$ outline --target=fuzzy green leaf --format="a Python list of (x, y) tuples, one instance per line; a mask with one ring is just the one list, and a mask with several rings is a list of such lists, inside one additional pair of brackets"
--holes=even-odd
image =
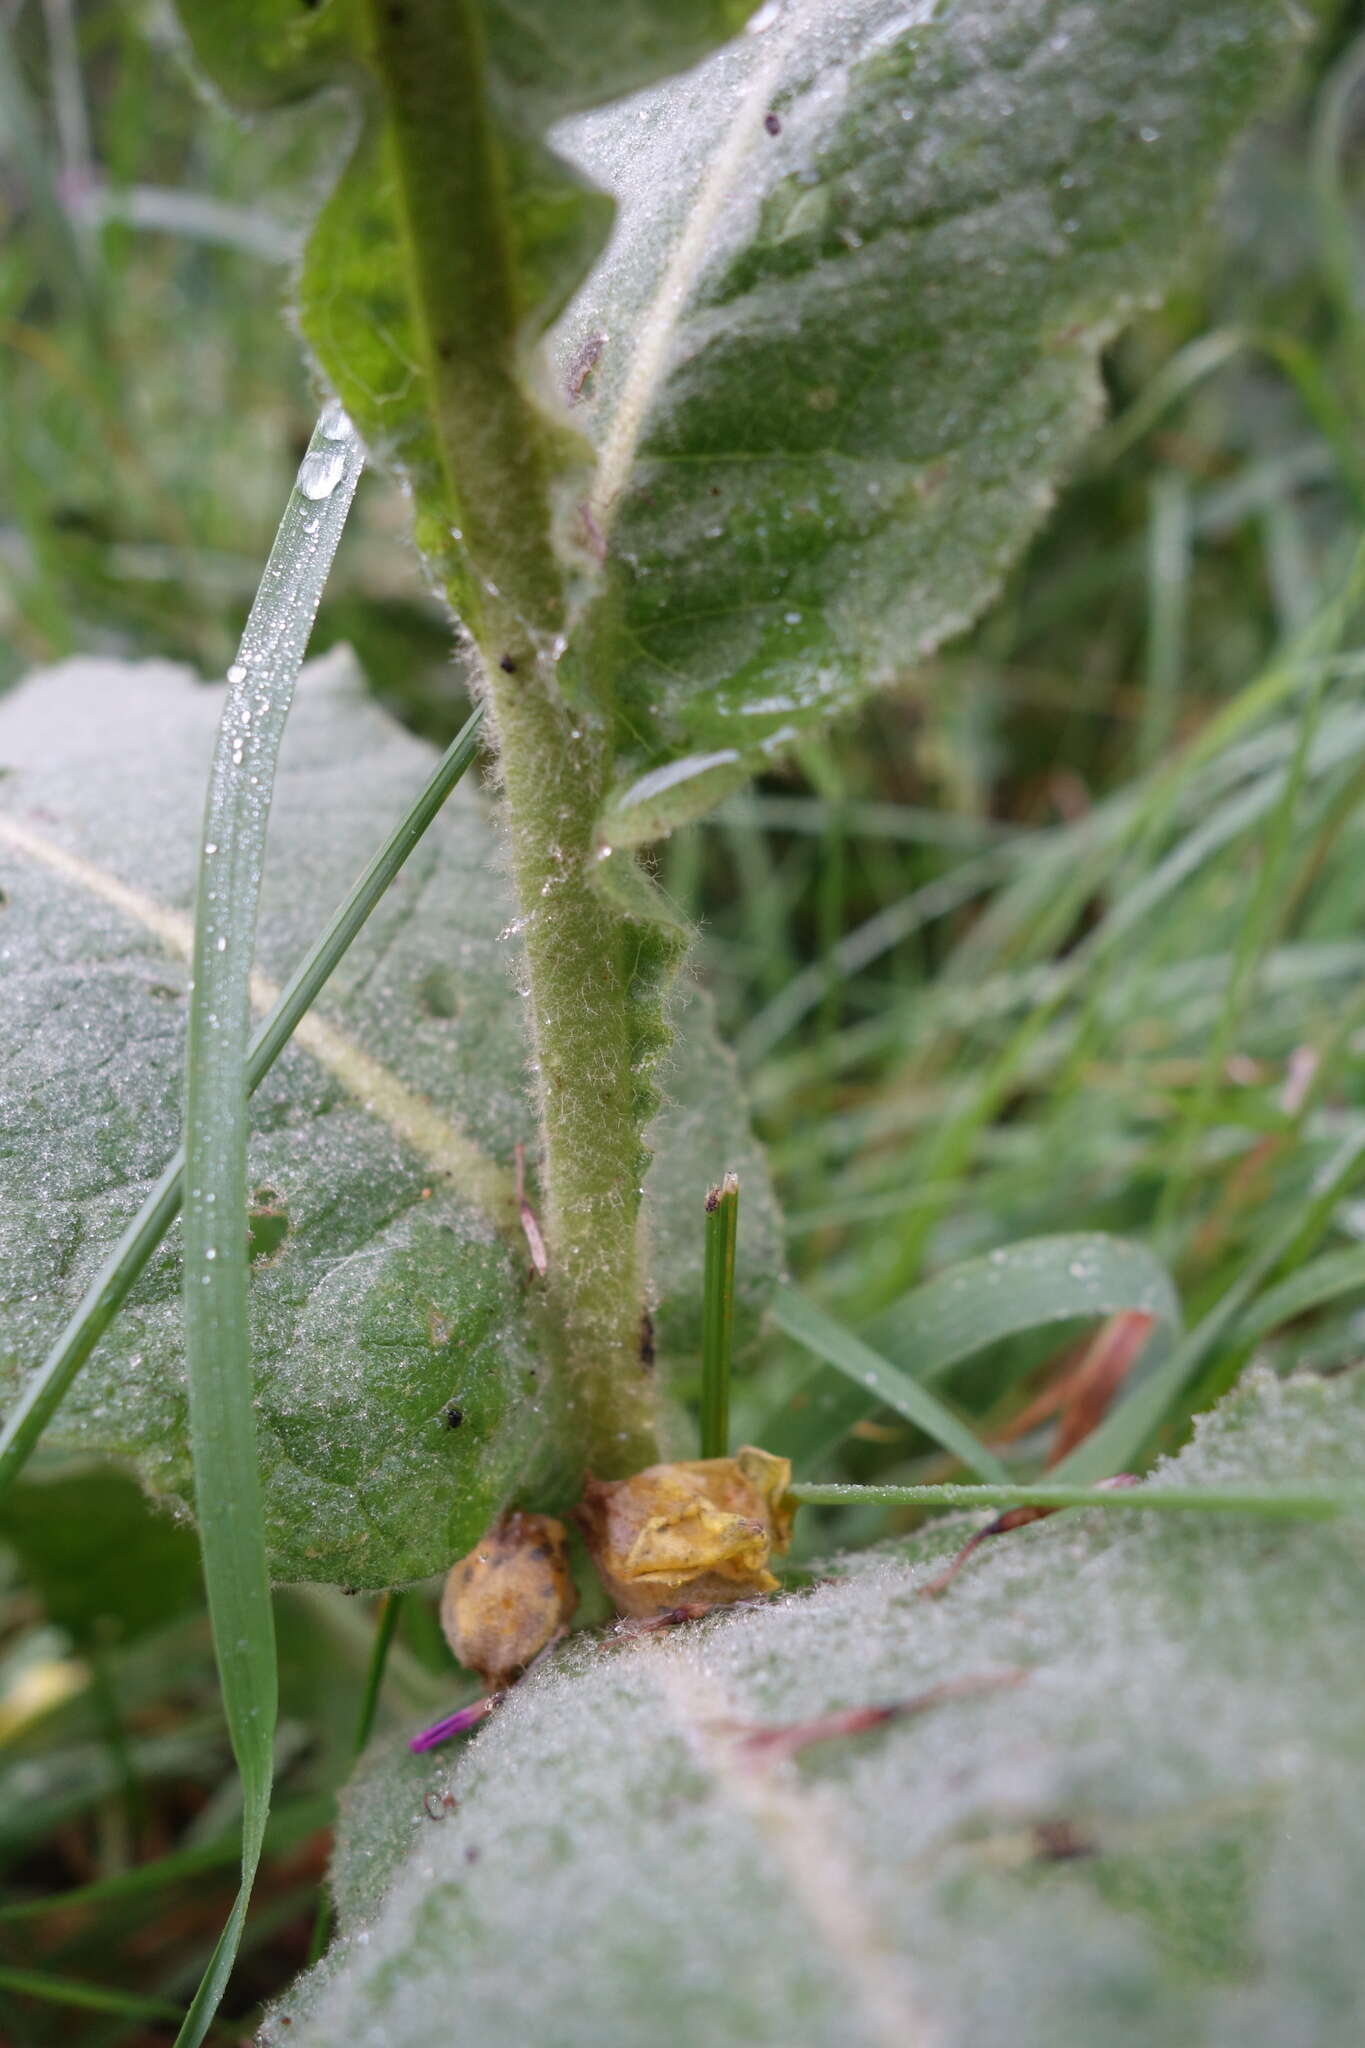
[(575, 417), (599, 449), (592, 513), (609, 546), (608, 590), (596, 621), (593, 672), (610, 675), (628, 758), (601, 832), (611, 845), (636, 845), (716, 802), (762, 751), (898, 678), (980, 611), (1039, 520), (1101, 408), (1098, 352), (1126, 317), (1163, 291), (1180, 245), (1205, 208), (1231, 145), (1286, 56), (1291, 21), (1280, 0), (1148, 0), (1140, 7), (1050, 0), (788, 1), (687, 77), (572, 125), (560, 140), (620, 204), (616, 235), (555, 334), (564, 375), (594, 345), (599, 357)]
[[(374, 1586), (425, 1575), (468, 1547), (513, 1492), (577, 1479), (554, 1447), (546, 1331), (511, 1190), (514, 1145), (534, 1147), (514, 911), (485, 809), (467, 784), (456, 793), (254, 1100), (251, 1157), (252, 1310), (258, 1418), (272, 1565), (278, 1575)], [(168, 666), (77, 662), (35, 678), (0, 706), (0, 849), (4, 857), (7, 999), (0, 1028), (7, 1082), (0, 1119), (0, 1368), (11, 1386), (35, 1363), (180, 1136), (182, 1050), (196, 826), (221, 693)], [(348, 657), (333, 655), (304, 673), (277, 784), (257, 953), (261, 974), (282, 980), (429, 769), (432, 754), (368, 701)], [(662, 1367), (686, 1364), (701, 1262), (676, 1245), (675, 1217), (693, 1179), (698, 1210), (713, 1165), (700, 1125), (711, 1122), (741, 1139), (755, 1200), (749, 1332), (777, 1268), (777, 1221), (734, 1080), (700, 1002), (690, 1003), (656, 1136), (660, 1220), (656, 1294)], [(54, 1433), (67, 1443), (133, 1455), (158, 1491), (189, 1497), (177, 1239), (171, 1239), (86, 1367)]]
[(301, 22), (294, 0), (254, 0), (240, 24), (211, 0), (184, 0), (202, 59), (229, 90), (260, 106), (335, 83), (355, 109), (350, 152), (317, 218), (299, 271), (301, 331), (377, 457), (397, 467), (413, 497), (418, 539), (477, 652), (506, 802), (511, 862), (524, 930), (544, 1159), (545, 1234), (575, 1418), (593, 1457), (623, 1469), (653, 1451), (654, 1413), (636, 1374), (640, 1323), (636, 1188), (666, 1035), (662, 999), (687, 937), (631, 850), (713, 803), (775, 745), (889, 682), (978, 612), (1029, 535), (1098, 409), (1097, 352), (1124, 316), (1163, 288), (1175, 249), (1293, 38), (1286, 0), (1161, 0), (1130, 10), (1091, 0), (773, 0), (751, 16), (747, 0), (595, 0), (569, 17), (546, 0), (330, 0)]
[[(535, 363), (537, 342), (587, 273), (610, 233), (613, 204), (544, 142), (555, 120), (634, 90), (694, 60), (740, 26), (753, 0), (635, 0), (577, 10), (570, 33), (553, 0), (458, 0), (399, 9), (371, 0), (340, 0), (306, 11), (294, 0), (252, 0), (245, 12), (213, 0), (183, 0), (179, 9), (202, 67), (240, 105), (279, 105), (332, 84), (350, 93), (357, 113), (336, 185), (318, 216), (302, 262), (299, 320), (304, 336), (377, 454), (401, 466), (415, 494), (419, 540), (464, 614), (472, 620), (490, 583), (544, 628), (554, 623), (563, 601), (543, 572), (547, 491), (563, 497), (561, 540), (571, 571), (584, 566), (583, 535), (572, 530), (589, 452), (569, 427)], [(471, 144), (432, 152), (421, 110), (428, 98), (446, 132)], [(442, 258), (438, 276), (427, 265), (433, 223)]]
[[(907, 1544), (845, 1561), (837, 1579), (769, 1605), (608, 1649), (587, 1643), (523, 1686), (475, 1740), (436, 1759), (377, 1748), (348, 1797), (334, 1875), (343, 1940), (266, 2025), (268, 2048), (427, 2048), (457, 2022), (467, 2048), (526, 2038), (577, 2048), (633, 2039), (955, 2048), (1000, 2039), (1020, 2048), (1125, 2048), (1132, 2042), (1347, 2042), (1365, 1993), (1358, 1920), (1365, 1837), (1354, 1789), (1364, 1760), (1356, 1679), (1365, 1642), (1365, 1521), (1292, 1524), (1246, 1516), (1073, 1511), (994, 1541), (936, 1602), (916, 1595), (978, 1520), (940, 1522)], [(1254, 1380), (1232, 1397), (1162, 1476), (1183, 1487), (1330, 1485), (1365, 1473), (1365, 1377), (1330, 1382)], [(741, 1724), (769, 1725), (930, 1695), (949, 1690), (922, 1711), (866, 1733), (821, 1741), (786, 1763), (745, 1751)], [(1005, 1689), (969, 1691), (971, 1681), (1017, 1675)]]

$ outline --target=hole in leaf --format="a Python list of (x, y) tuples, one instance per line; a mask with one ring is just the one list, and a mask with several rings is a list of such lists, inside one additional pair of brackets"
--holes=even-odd
[(417, 984), (418, 1005), (429, 1016), (444, 1020), (454, 1020), (461, 1014), (463, 1002), (454, 973), (447, 966), (439, 966), (430, 970)]
[(254, 1191), (251, 1206), (248, 1211), (248, 1241), (249, 1257), (252, 1263), (274, 1259), (280, 1252), (291, 1229), (287, 1208), (274, 1189), (261, 1188)]

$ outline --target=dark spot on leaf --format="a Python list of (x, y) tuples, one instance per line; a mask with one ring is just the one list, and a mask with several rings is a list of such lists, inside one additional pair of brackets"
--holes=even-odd
[(570, 364), (566, 379), (566, 395), (570, 405), (576, 404), (590, 393), (593, 372), (608, 338), (604, 332), (597, 332), (587, 337), (576, 352)]
[(277, 1257), (284, 1245), (290, 1231), (290, 1221), (287, 1208), (273, 1189), (263, 1188), (255, 1191), (248, 1213), (248, 1244), (249, 1258), (253, 1263), (269, 1261)]
[(643, 1310), (641, 1318), (639, 1345), (639, 1355), (641, 1366), (647, 1370), (652, 1369), (655, 1363), (655, 1338), (653, 1318), (648, 1310)]
[(463, 1410), (455, 1404), (451, 1404), (445, 1409), (443, 1417), (444, 1426), (448, 1429), (453, 1431), (461, 1426), (464, 1420)]
[(419, 1005), (428, 1016), (447, 1021), (457, 1019), (461, 1013), (463, 1005), (456, 976), (449, 967), (442, 965), (431, 969), (417, 984), (417, 994)]
[(768, 135), (777, 136), (781, 131), (782, 124), (779, 117), (775, 112), (770, 111), (765, 114), (763, 125)]
[(1096, 1844), (1083, 1835), (1070, 1820), (1061, 1819), (1038, 1823), (1033, 1832), (1035, 1854), (1040, 1860), (1061, 1861), (1086, 1857), (1096, 1854)]
[(505, 654), (500, 657), (499, 666), (502, 671), (510, 674), (516, 672), (517, 666), (515, 659), (509, 654)]

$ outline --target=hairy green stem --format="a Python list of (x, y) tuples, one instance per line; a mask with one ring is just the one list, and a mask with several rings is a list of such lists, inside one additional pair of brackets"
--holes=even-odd
[(643, 1292), (638, 1230), (644, 1106), (635, 982), (642, 935), (593, 885), (594, 825), (606, 789), (608, 758), (601, 738), (575, 724), (557, 675), (566, 603), (552, 531), (551, 477), (564, 445), (563, 427), (533, 405), (519, 376), (526, 310), (519, 302), (504, 164), (488, 101), (481, 15), (473, 0), (367, 0), (370, 55), (385, 102), (411, 291), (447, 492), (470, 573), (449, 593), (482, 656), (522, 916), (542, 1131), (543, 1226), (550, 1257), (546, 1343), (561, 1356), (584, 1452), (603, 1472), (628, 1470), (653, 1456), (651, 1391), (639, 1356)]

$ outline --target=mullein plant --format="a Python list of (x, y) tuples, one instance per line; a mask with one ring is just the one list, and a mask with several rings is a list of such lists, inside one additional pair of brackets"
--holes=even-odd
[[(1021, 2039), (1107, 2038), (1119, 1964), (1078, 1982), (1065, 1962), (1109, 1909), (1103, 1876), (1041, 1919), (1015, 1899), (1001, 1965), (957, 1971), (977, 1906), (904, 1855), (903, 1800), (870, 1781), (848, 1791), (846, 1847), (771, 1772), (799, 1752), (882, 1730), (890, 1769), (920, 1726), (942, 1730), (915, 1782), (965, 1840), (1003, 1800), (1054, 1826), (974, 1863), (971, 1884), (1143, 1817), (1161, 1841), (1197, 1792), (1269, 1798), (1286, 1685), (1259, 1699), (1218, 1632), (1188, 1626), (1192, 1581), (1161, 1509), (1217, 1509), (1217, 1578), (1251, 1644), (1352, 1554), (1361, 1409), (1354, 1389), (1246, 1390), (1159, 1483), (1115, 1486), (1285, 1254), (1321, 1231), (1365, 1154), (1353, 1132), (1286, 1237), (1189, 1333), (1157, 1257), (1095, 1231), (1036, 1241), (929, 1279), (901, 1272), (877, 1320), (855, 1334), (781, 1282), (780, 1228), (760, 1151), (648, 849), (874, 690), (888, 689), (988, 604), (1099, 414), (1098, 355), (1128, 313), (1158, 296), (1240, 133), (1288, 64), (1301, 26), (1276, 0), (1102, 3), (650, 0), (565, 12), (547, 0), (180, 1), (191, 53), (215, 88), (249, 112), (342, 95), (352, 118), (297, 269), (297, 321), (326, 403), (222, 703), (195, 863), (196, 777), (219, 703), (168, 671), (59, 670), (0, 706), (0, 835), (24, 873), (5, 915), (18, 987), (48, 971), (50, 933), (65, 929), (74, 995), (35, 1055), (28, 1150), (45, 1168), (7, 1224), (47, 1260), (6, 1330), (6, 1355), (31, 1365), (0, 1449), (8, 1480), (44, 1427), (138, 1460), (150, 1486), (193, 1510), (244, 1804), (243, 1888), (180, 2039), (203, 2039), (230, 1974), (269, 1808), (276, 1703), (271, 1577), (389, 1590), (444, 1571), (447, 1637), (486, 1691), (356, 1781), (334, 1875), (340, 1938), (265, 2038), (419, 2046), (445, 2037), (453, 2000), (470, 2040), (501, 2039), (530, 1885), (550, 1968), (512, 1986), (522, 2030), (573, 2041), (632, 2038), (664, 1985), (717, 1985), (733, 2039), (975, 2038), (1002, 2021), (1013, 1967), (1036, 1943), (1045, 1977), (1009, 2022)], [(299, 669), (324, 575), (364, 459), (401, 481), (421, 553), (475, 678), (478, 722), (439, 767), (374, 706), (345, 654)], [(1015, 1603), (980, 1556), (941, 1586), (960, 1526), (866, 1572), (845, 1558), (804, 1601), (768, 1603), (797, 1503), (850, 1497), (797, 1476), (880, 1402), (964, 1464), (977, 1484), (861, 1490), (902, 1507), (1104, 1508), (1073, 1537), (1056, 1516), (1019, 1541)], [(1061, 1319), (1142, 1317), (1132, 1388), (1043, 1481), (1019, 1476), (926, 1382), (1000, 1338)], [(732, 1450), (729, 1373), (752, 1359), (765, 1314), (820, 1367)], [(478, 1743), (443, 1755), (467, 1814), (432, 1848), (392, 1829), (445, 1738), (479, 1725)], [(100, 1170), (76, 1173), (65, 1079), (80, 1055), (133, 1042), (112, 1101), (78, 1127)], [(1350, 1744), (1334, 1722), (1287, 1793), (1299, 1830), (1271, 1859), (1281, 1889)], [(605, 1658), (568, 1645), (579, 1536), (626, 1628)], [(181, 1042), (144, 1008), (166, 984), (188, 1012), (185, 1144), (129, 1225), (120, 1193), (144, 1189), (177, 1140)], [(1155, 1963), (1140, 1980), (1154, 2039), (1180, 2028), (1180, 1989)], [(1238, 1514), (1275, 1525), (1265, 1614)], [(1113, 1629), (1126, 1613), (1148, 1676), (1126, 1693)], [(347, 894), (386, 803), (402, 822)], [(675, 1396), (701, 1365), (700, 1445)], [(458, 778), (487, 749), (492, 811)], [(1294, 1653), (1306, 1671), (1331, 1648), (1311, 1619)], [(1290, 1965), (1260, 1980), (1303, 2017)], [(126, 1014), (99, 1010), (113, 962)], [(183, 1257), (159, 1249), (183, 1201)], [(807, 1931), (774, 1962), (790, 1909)], [(573, 1973), (590, 1934), (607, 1968)], [(1090, 1833), (1049, 1812), (1104, 1810)]]

